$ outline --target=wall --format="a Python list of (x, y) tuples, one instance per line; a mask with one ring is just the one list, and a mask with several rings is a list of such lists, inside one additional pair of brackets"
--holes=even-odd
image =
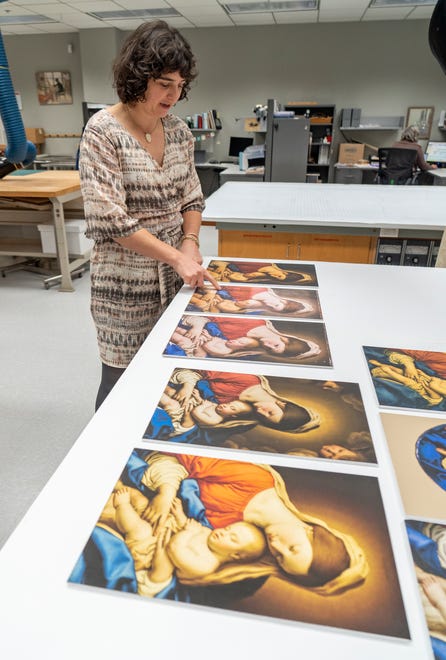
[[(227, 154), (229, 135), (243, 135), (243, 117), (251, 116), (254, 104), (266, 102), (267, 98), (277, 98), (280, 102), (313, 100), (322, 103), (335, 103), (339, 111), (343, 107), (361, 107), (365, 115), (405, 115), (408, 105), (435, 105), (434, 124), (438, 123), (439, 112), (446, 107), (445, 93), (446, 79), (430, 51), (427, 38), (428, 21), (407, 21), (289, 25), (222, 28), (184, 29), (184, 34), (190, 41), (198, 60), (200, 75), (191, 92), (190, 101), (178, 103), (177, 114), (181, 116), (214, 108), (218, 109), (223, 122), (223, 129), (216, 139), (215, 156), (222, 159)], [(80, 132), (82, 125), (81, 101), (95, 91), (95, 97), (87, 100), (111, 103), (115, 99), (110, 77), (111, 63), (126, 33), (111, 29), (83, 31), (79, 34), (33, 35), (5, 37), (5, 45), (15, 86), (22, 94), (24, 123), (28, 126), (41, 126), (48, 132)], [(39, 106), (37, 99), (34, 76), (36, 70), (54, 70), (63, 68), (72, 73), (74, 105), (54, 106)], [(61, 140), (47, 140), (46, 149), (48, 153), (75, 153), (77, 140)], [(391, 143), (397, 134), (375, 132), (360, 136), (362, 140), (381, 146)], [(441, 140), (443, 136), (434, 128), (431, 138)], [(67, 43), (74, 43), (73, 55), (67, 53)]]
[[(428, 21), (406, 21), (267, 26), (231, 28), (218, 28), (182, 31), (190, 41), (199, 63), (200, 75), (187, 103), (179, 104), (177, 113), (183, 116), (213, 107), (218, 109), (225, 129), (217, 139), (215, 154), (222, 159), (227, 153), (229, 135), (243, 135), (243, 122), (236, 119), (252, 115), (254, 104), (266, 102), (267, 98), (276, 98), (280, 102), (313, 100), (322, 103), (334, 103), (338, 111), (343, 107), (361, 107), (364, 115), (406, 115), (407, 106), (435, 105), (434, 125), (438, 124), (439, 111), (446, 108), (446, 79), (429, 49), (427, 33)], [(385, 132), (370, 132), (359, 135), (360, 139), (379, 146), (390, 144), (398, 135)], [(435, 128), (432, 132), (432, 139), (443, 140), (444, 136)]]

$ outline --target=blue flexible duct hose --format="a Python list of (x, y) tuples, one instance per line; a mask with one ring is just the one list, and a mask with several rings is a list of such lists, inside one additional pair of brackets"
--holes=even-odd
[(7, 160), (13, 163), (20, 163), (26, 165), (32, 163), (36, 155), (36, 147), (32, 142), (27, 141), (22, 118), (17, 103), (12, 83), (2, 35), (0, 30), (0, 112), (7, 139), (7, 146), (5, 153)]

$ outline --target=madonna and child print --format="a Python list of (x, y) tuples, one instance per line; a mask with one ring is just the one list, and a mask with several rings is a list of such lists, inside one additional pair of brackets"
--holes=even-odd
[(191, 603), (228, 610), (406, 639), (409, 633), (377, 478), (268, 465), (145, 449), (135, 449), (114, 486), (94, 528), (69, 578), (70, 582), (157, 599), (176, 601), (186, 608)]

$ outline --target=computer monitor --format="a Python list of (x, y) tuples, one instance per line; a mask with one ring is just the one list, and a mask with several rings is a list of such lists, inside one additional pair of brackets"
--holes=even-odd
[(229, 152), (229, 156), (237, 158), (239, 157), (239, 153), (244, 151), (245, 149), (253, 144), (253, 138), (249, 137), (230, 137)]
[(425, 158), (427, 162), (434, 163), (444, 164), (446, 167), (446, 142), (435, 142), (433, 141), (428, 143)]
[(83, 119), (85, 125), (92, 115), (102, 109), (109, 107), (109, 104), (95, 103), (88, 102), (82, 101)]

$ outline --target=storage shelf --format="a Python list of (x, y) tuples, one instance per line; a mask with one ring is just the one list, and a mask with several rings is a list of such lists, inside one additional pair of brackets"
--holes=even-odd
[(402, 130), (402, 126), (391, 126), (393, 127), (385, 126), (368, 126), (346, 127), (342, 127), (341, 125), (340, 130), (343, 131), (372, 131), (376, 130), (379, 131), (393, 131)]

